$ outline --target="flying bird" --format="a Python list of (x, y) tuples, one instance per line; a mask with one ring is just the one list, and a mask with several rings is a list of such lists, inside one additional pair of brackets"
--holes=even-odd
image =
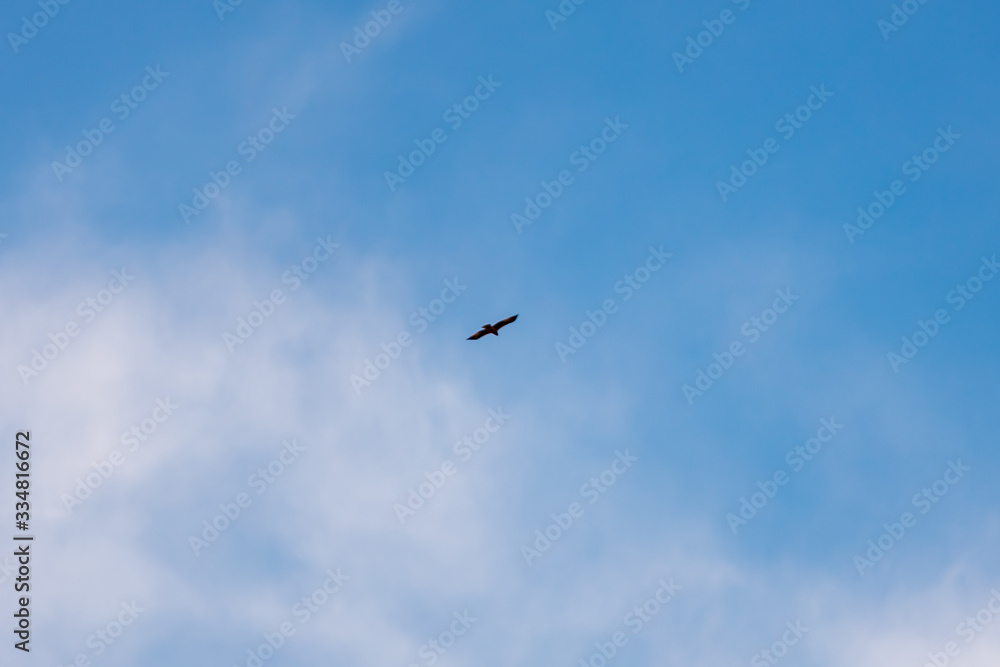
[(507, 325), (517, 320), (518, 314), (504, 319), (494, 324), (487, 323), (482, 326), (481, 330), (471, 336), (466, 340), (476, 340), (488, 334), (498, 335), (498, 330)]

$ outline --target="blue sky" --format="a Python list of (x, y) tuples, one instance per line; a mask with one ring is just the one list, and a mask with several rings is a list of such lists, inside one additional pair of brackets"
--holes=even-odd
[[(950, 665), (995, 666), (1000, 647), (995, 624), (965, 635), (958, 624), (986, 608), (1000, 581), (994, 414), (997, 395), (996, 185), (997, 7), (991, 4), (703, 2), (687, 5), (587, 1), (553, 24), (560, 3), (245, 2), (223, 13), (209, 0), (154, 5), (70, 2), (24, 32), (40, 4), (18, 0), (0, 10), (4, 132), (0, 144), (0, 300), (5, 433), (31, 428), (33, 440), (34, 632), (30, 657), (13, 651), (15, 664), (228, 665), (368, 664), (603, 665), (600, 650), (623, 632), (608, 664), (922, 666), (954, 640)], [(98, 656), (97, 639), (132, 601), (144, 611)], [(384, 175), (429, 140), (435, 151), (391, 189)], [(661, 593), (662, 581), (678, 589), (635, 633), (628, 614)], [(908, 511), (912, 523), (878, 560), (859, 561)], [(387, 25), (347, 59), (344, 47), (376, 12)], [(520, 319), (495, 338), (466, 342), (479, 325), (518, 313)], [(576, 504), (577, 515), (542, 552), (538, 536)], [(100, 143), (71, 170), (62, 169), (68, 149), (99, 135)], [(203, 526), (241, 503), (240, 514), (209, 542)], [(263, 660), (259, 647), (286, 622), (296, 631)], [(864, 234), (844, 227), (889, 201)], [(528, 200), (547, 203), (530, 225), (517, 222)], [(213, 174), (225, 187), (192, 215)], [(326, 585), (305, 622), (295, 606)], [(430, 647), (453, 628), (464, 630), (445, 651)], [(823, 446), (800, 470), (794, 449)], [(2, 569), (5, 609), (14, 609), (10, 576)], [(762, 506), (734, 524), (744, 498)], [(705, 46), (679, 69), (690, 39)], [(794, 134), (779, 122), (798, 112)]]

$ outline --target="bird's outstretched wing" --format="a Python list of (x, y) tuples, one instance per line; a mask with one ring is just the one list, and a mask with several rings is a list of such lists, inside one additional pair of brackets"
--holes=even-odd
[(486, 330), (481, 330), (469, 337), (467, 340), (477, 340), (486, 334)]
[(515, 315), (504, 319), (494, 324), (494, 328), (499, 330), (501, 328), (513, 322), (517, 319), (518, 315)]

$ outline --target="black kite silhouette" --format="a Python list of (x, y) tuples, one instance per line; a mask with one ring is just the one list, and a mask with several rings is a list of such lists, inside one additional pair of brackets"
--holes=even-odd
[(481, 330), (469, 337), (467, 340), (476, 340), (488, 334), (498, 335), (498, 330), (507, 325), (513, 322), (517, 319), (518, 315), (513, 315), (494, 324), (484, 324)]

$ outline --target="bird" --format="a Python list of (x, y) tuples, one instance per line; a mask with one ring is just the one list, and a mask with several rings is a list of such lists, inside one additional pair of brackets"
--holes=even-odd
[(489, 323), (482, 325), (482, 329), (471, 336), (466, 340), (476, 340), (488, 334), (498, 335), (498, 330), (507, 325), (513, 322), (517, 319), (518, 315), (516, 313), (515, 315), (501, 320), (494, 324), (489, 324)]

